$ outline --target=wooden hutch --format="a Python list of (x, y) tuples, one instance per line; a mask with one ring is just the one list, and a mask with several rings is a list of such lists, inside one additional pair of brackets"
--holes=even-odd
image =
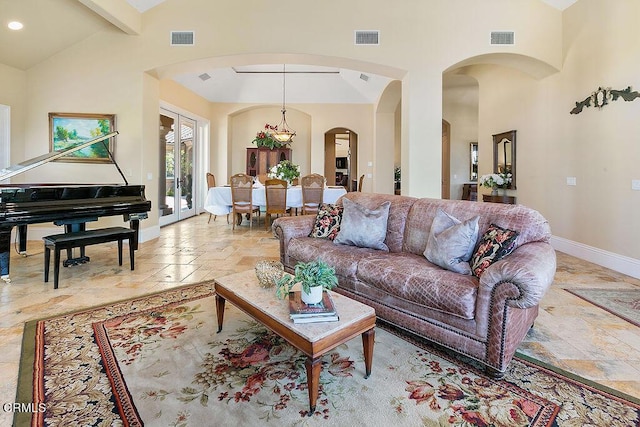
[(291, 148), (277, 148), (271, 149), (264, 147), (259, 148), (247, 148), (246, 157), (246, 174), (252, 176), (257, 176), (267, 174), (268, 170), (283, 160), (291, 160)]

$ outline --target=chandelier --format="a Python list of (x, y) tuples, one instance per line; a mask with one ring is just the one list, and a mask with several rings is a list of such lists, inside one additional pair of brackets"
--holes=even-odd
[(296, 133), (293, 129), (291, 129), (286, 120), (285, 95), (286, 97), (286, 66), (287, 65), (283, 64), (283, 94), (282, 111), (281, 109), (282, 117), (280, 123), (276, 127), (276, 128), (273, 132), (273, 137), (278, 141), (282, 143), (287, 143), (291, 142)]

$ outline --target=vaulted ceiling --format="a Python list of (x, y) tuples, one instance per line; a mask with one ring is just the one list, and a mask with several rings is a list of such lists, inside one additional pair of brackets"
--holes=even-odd
[[(174, 80), (212, 102), (283, 103), (283, 83), (286, 85), (286, 103), (370, 103), (375, 101), (390, 80), (384, 77), (355, 70), (321, 67), (313, 65), (286, 65), (286, 78), (283, 82), (282, 66), (256, 64), (252, 67), (236, 68), (216, 68), (202, 72), (188, 72), (175, 76)], [(99, 5), (92, 0), (0, 0), (0, 63), (22, 70), (27, 70), (55, 54), (113, 24), (126, 31), (122, 22), (107, 19), (99, 14)], [(126, 0), (132, 6), (131, 14), (141, 14), (166, 0)], [(561, 10), (578, 0), (542, 0)], [(14, 20), (22, 22), (25, 28), (18, 31), (8, 30), (7, 23)]]

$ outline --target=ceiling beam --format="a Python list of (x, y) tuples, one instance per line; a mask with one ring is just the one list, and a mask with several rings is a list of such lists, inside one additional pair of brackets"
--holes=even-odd
[(77, 0), (81, 3), (127, 34), (132, 35), (140, 35), (142, 26), (140, 21), (142, 21), (141, 14), (125, 0)]

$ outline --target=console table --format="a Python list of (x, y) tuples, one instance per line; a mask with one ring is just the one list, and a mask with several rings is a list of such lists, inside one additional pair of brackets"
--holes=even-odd
[(516, 197), (512, 196), (500, 195), (485, 195), (487, 194), (483, 195), (483, 201), (486, 202), (498, 203), (509, 204), (516, 204)]
[(477, 194), (478, 188), (477, 190), (478, 185), (476, 181), (471, 183), (464, 183), (463, 186), (462, 200), (466, 200), (475, 201), (477, 200)]

